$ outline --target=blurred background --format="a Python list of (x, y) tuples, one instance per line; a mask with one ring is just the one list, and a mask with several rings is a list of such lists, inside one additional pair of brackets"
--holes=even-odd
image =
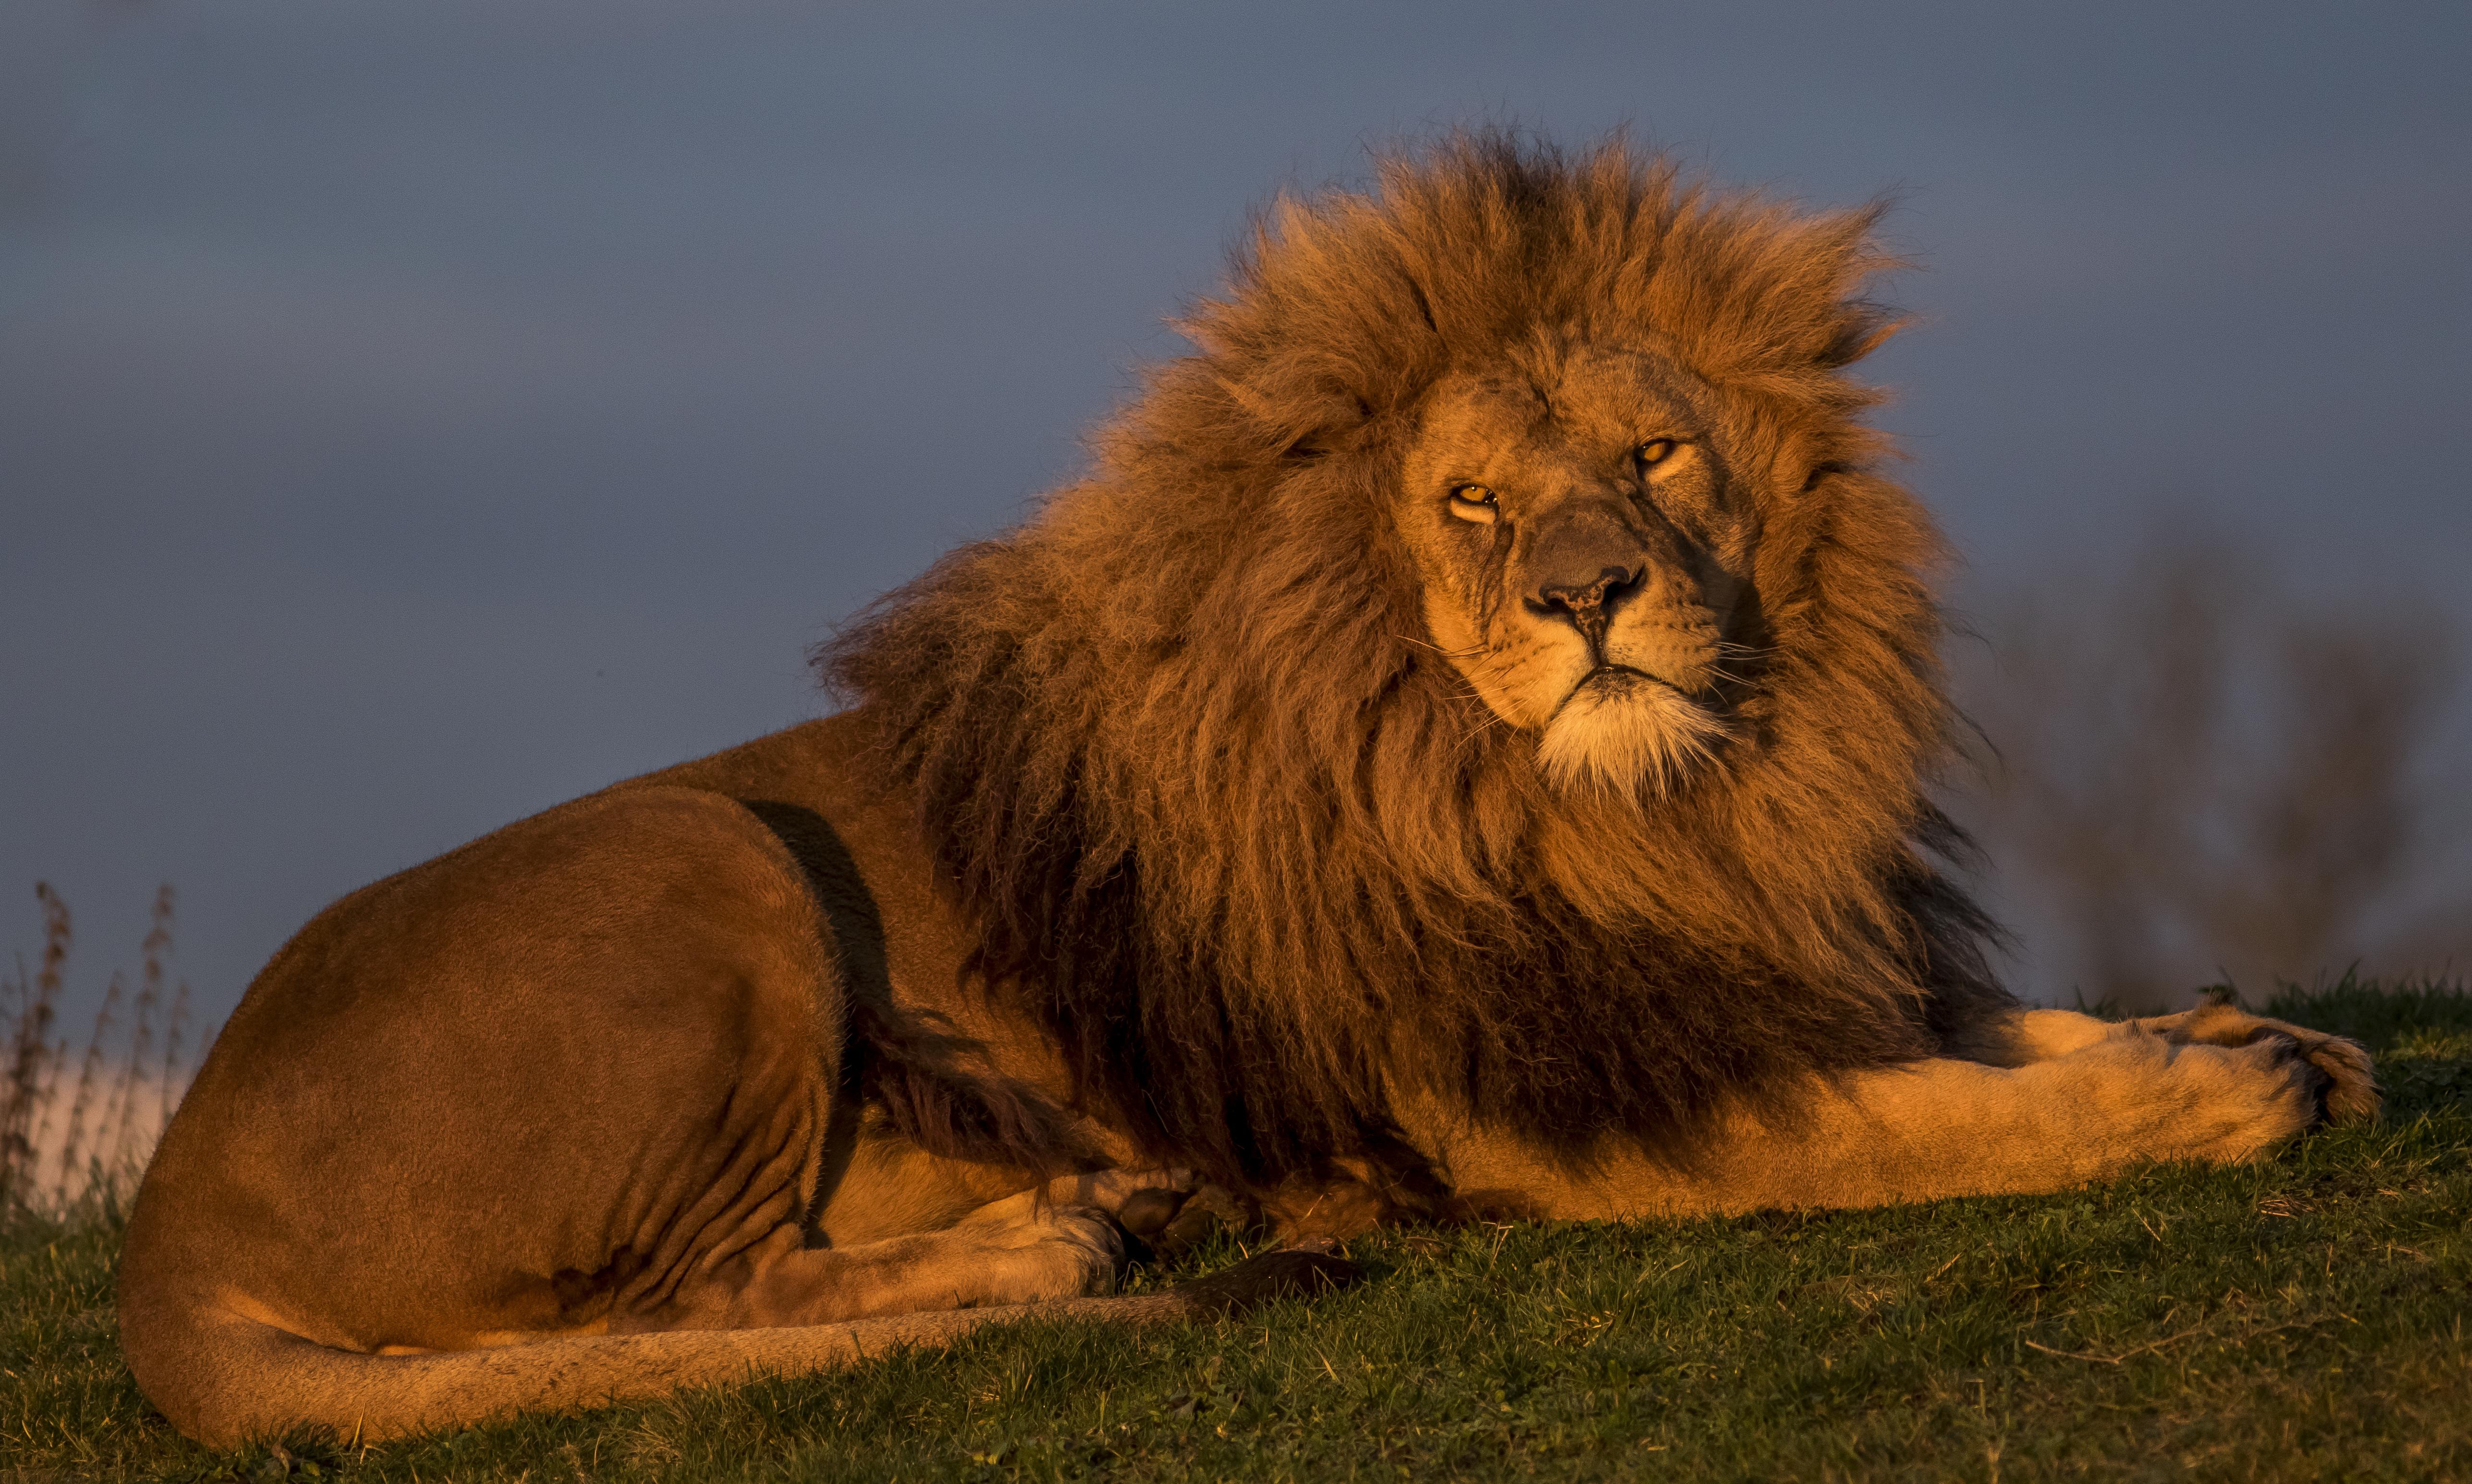
[(1576, 143), (1622, 124), (1721, 180), (1825, 205), (1893, 197), (1889, 234), (1915, 266), (1882, 287), (1915, 324), (1864, 368), (1899, 394), (1882, 415), (1961, 556), (1947, 590), (1969, 632), (1949, 654), (1985, 744), (1951, 794), (1996, 861), (1989, 897), (2020, 934), (2011, 978), (2041, 999), (2179, 1003), (2199, 983), (2462, 969), (2472, 958), (2472, 732), (2462, 690), (2472, 457), (2472, 7), (2207, 5), (815, 5), (7, 0), (0, 22), (0, 944), (39, 976), (47, 880), (77, 916), (59, 1029), (89, 1018), (113, 967), (137, 968), (164, 881), (180, 892), (169, 973), (192, 986), (196, 1044), (289, 932), (334, 896), (560, 799), (819, 714), (801, 651), (860, 604), (1076, 471), (1079, 434), (1127, 394), (1130, 366), (1178, 350), (1162, 318), (1218, 279), (1224, 247), (1272, 192), (1362, 179), (1367, 146), (1460, 123), (1512, 121)]

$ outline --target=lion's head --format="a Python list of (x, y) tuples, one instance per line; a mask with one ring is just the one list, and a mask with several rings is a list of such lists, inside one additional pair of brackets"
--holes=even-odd
[(1666, 790), (1709, 758), (1723, 736), (1734, 679), (1724, 661), (1749, 651), (1741, 637), (1756, 619), (1751, 567), (1758, 515), (1748, 493), (1729, 478), (1708, 388), (1641, 337), (1610, 337), (1572, 328), (1508, 348), (1497, 360), (1446, 373), (1427, 395), (1403, 456), (1395, 510), (1401, 540), (1414, 561), (1425, 628), (1498, 719), (1537, 735), (1537, 765), (1556, 787)]
[(1394, 1090), (1414, 1085), (1566, 1148), (1616, 1128), (1649, 1135), (1781, 1074), (1911, 1056), (2001, 998), (1979, 951), (1989, 925), (1928, 860), (1956, 841), (1923, 788), (1946, 742), (1934, 607), (1922, 577), (1938, 546), (1915, 501), (1874, 470), (1886, 449), (1858, 415), (1875, 397), (1843, 370), (1888, 333), (1859, 285), (1879, 265), (1864, 212), (1814, 216), (1693, 187), (1618, 140), (1577, 157), (1484, 134), (1383, 161), (1379, 191), (1278, 202), (1236, 262), (1229, 290), (1182, 322), (1198, 353), (1164, 365), (1096, 441), (1096, 468), (1012, 533), (957, 551), (826, 648), (826, 675), (878, 722), (887, 785), (914, 796), (922, 835), (985, 935), (978, 964), (997, 992), (1020, 995), (1058, 1035), (1085, 1091), (1165, 1155), (1261, 1180), (1380, 1140)]

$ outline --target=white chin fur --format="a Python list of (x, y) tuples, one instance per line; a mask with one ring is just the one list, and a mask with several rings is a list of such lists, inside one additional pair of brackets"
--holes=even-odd
[(1669, 687), (1643, 677), (1600, 674), (1585, 681), (1570, 695), (1544, 729), (1537, 760), (1549, 782), (1566, 792), (1590, 785), (1624, 791), (1642, 789), (1661, 795), (1679, 782), (1686, 769), (1708, 757), (1723, 730), (1717, 718)]

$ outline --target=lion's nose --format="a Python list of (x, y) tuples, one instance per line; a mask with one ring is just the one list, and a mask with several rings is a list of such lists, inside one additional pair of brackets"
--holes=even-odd
[(1536, 593), (1540, 605), (1548, 609), (1561, 609), (1576, 615), (1598, 610), (1610, 605), (1636, 584), (1637, 577), (1635, 569), (1606, 564), (1592, 580), (1550, 582), (1539, 587)]
[(1614, 605), (1639, 587), (1639, 574), (1645, 568), (1621, 568), (1617, 565), (1605, 565), (1585, 582), (1540, 582), (1532, 602), (1540, 618), (1558, 618), (1570, 624), (1587, 643), (1589, 654), (1604, 658), (1604, 630), (1614, 618)]
[(1540, 617), (1565, 616), (1586, 628), (1592, 620), (1599, 621), (1638, 586), (1648, 572), (1641, 535), (1615, 501), (1582, 494), (1557, 501), (1534, 520), (1531, 546), (1525, 554), (1530, 603)]
[(1609, 564), (1602, 566), (1594, 577), (1584, 580), (1549, 580), (1535, 588), (1534, 605), (1541, 614), (1561, 616), (1576, 625), (1594, 649), (1602, 646), (1607, 623), (1616, 604), (1638, 586), (1641, 569)]

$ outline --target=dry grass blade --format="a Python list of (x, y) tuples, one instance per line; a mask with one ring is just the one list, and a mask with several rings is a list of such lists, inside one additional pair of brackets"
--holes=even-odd
[[(2180, 1331), (2147, 1343), (2108, 1355), (2091, 1352), (2066, 1352), (2021, 1337), (2021, 1343), (2031, 1349), (2058, 1357), (2116, 1366), (2140, 1355), (2156, 1353), (2182, 1340), (2207, 1333), (2213, 1329), (2212, 1325), (2201, 1325)], [(2292, 1330), (2309, 1328), (2325, 1321), (2304, 1320), (2258, 1328), (2245, 1331), (2234, 1338), (2236, 1343)]]

